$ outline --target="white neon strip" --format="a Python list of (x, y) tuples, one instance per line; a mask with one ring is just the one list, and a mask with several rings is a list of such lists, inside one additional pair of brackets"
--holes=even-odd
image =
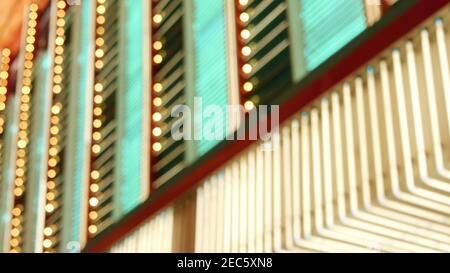
[(333, 144), (335, 151), (333, 160), (336, 164), (335, 173), (337, 197), (338, 215), (340, 221), (343, 221), (345, 219), (346, 211), (345, 194), (344, 177), (344, 168), (343, 161), (344, 163), (342, 148), (343, 143), (342, 141), (340, 105), (339, 104), (339, 95), (334, 91), (331, 96), (332, 106), (333, 133)]
[(216, 222), (217, 220), (216, 227), (216, 243), (215, 252), (224, 252), (223, 248), (224, 244), (224, 233), (225, 211), (225, 178), (223, 173), (222, 172), (217, 175), (217, 183), (216, 181), (217, 187), (217, 194), (216, 192), (217, 199)]
[(264, 170), (264, 155), (262, 150), (261, 145), (258, 145), (256, 152), (256, 162), (257, 166), (256, 179), (256, 252), (261, 253), (264, 249)]
[(442, 79), (446, 110), (447, 127), (450, 131), (450, 77), (449, 60), (447, 52), (446, 38), (442, 19), (437, 19), (435, 23), (436, 29), (436, 35), (438, 51), (439, 55), (440, 67), (441, 75)]
[(248, 187), (247, 164), (247, 159), (244, 155), (239, 159), (240, 165), (240, 175), (239, 184), (240, 188), (239, 197), (239, 252), (243, 253), (247, 252), (247, 222), (248, 218), (247, 211), (247, 200), (248, 196), (247, 191), (248, 193), (247, 185)]
[(433, 251), (428, 248), (405, 242), (403, 240), (407, 241), (411, 241), (408, 234), (399, 232), (394, 230), (390, 228), (385, 228), (380, 226), (376, 226), (372, 224), (362, 220), (358, 220), (349, 218), (348, 223), (360, 229), (368, 231), (382, 236), (394, 238), (398, 238), (398, 240), (388, 240), (389, 244), (396, 248), (403, 249), (407, 252), (428, 252)]
[(419, 169), (419, 174), (421, 179), (424, 183), (436, 188), (449, 192), (450, 192), (450, 185), (447, 183), (430, 178), (428, 174), (427, 160), (426, 155), (424, 137), (424, 128), (422, 122), (422, 112), (420, 100), (416, 66), (415, 59), (415, 54), (412, 42), (406, 42), (407, 59), (408, 73), (410, 85), (411, 98), (413, 111), (412, 112), (413, 119), (417, 153), (417, 158)]
[(162, 230), (162, 227), (163, 225), (161, 217), (157, 217), (155, 220), (155, 233), (156, 237), (154, 239), (154, 252), (161, 252), (162, 250), (162, 241), (164, 238), (164, 234)]
[(300, 152), (300, 125), (297, 119), (294, 119), (291, 124), (291, 136), (292, 140), (291, 145), (292, 152), (291, 154), (292, 158), (290, 159), (292, 164), (292, 197), (293, 229), (293, 240), (296, 242), (300, 241), (301, 237), (301, 201), (300, 203), (301, 195), (301, 191), (300, 176), (301, 178), (300, 169), (301, 163)]
[(217, 216), (218, 210), (217, 203), (218, 199), (217, 188), (218, 183), (217, 182), (217, 177), (218, 176), (214, 175), (211, 177), (210, 192), (210, 200), (207, 206), (209, 208), (208, 219), (209, 232), (208, 233), (208, 239), (207, 237), (208, 242), (207, 246), (208, 252), (217, 252), (216, 248), (217, 244), (216, 240), (217, 232)]
[(169, 225), (164, 227), (164, 228), (166, 231), (166, 238), (165, 242), (164, 242), (166, 246), (165, 248), (167, 253), (173, 252), (173, 240), (174, 220), (174, 212), (173, 208), (171, 208), (165, 213), (167, 213), (166, 216), (168, 224)]
[(444, 234), (450, 234), (450, 227), (438, 223), (434, 223), (426, 218), (421, 218), (413, 215), (415, 214), (410, 211), (412, 210), (407, 210), (400, 212), (393, 211), (388, 208), (380, 207), (373, 207), (372, 212), (383, 216), (389, 218), (406, 223), (418, 226), (422, 228), (430, 229), (438, 234), (443, 234), (443, 236), (448, 237)]
[(228, 165), (225, 169), (225, 201), (224, 210), (225, 208), (224, 230), (223, 241), (224, 239), (223, 246), (223, 252), (231, 252), (231, 241), (232, 219), (234, 216), (232, 213), (232, 169), (230, 165)]
[(202, 253), (205, 252), (204, 245), (205, 244), (204, 239), (207, 222), (206, 223), (207, 216), (205, 211), (206, 209), (207, 200), (206, 195), (207, 191), (206, 190), (206, 181), (197, 191), (196, 203), (198, 210), (196, 216), (196, 252)]
[(311, 203), (310, 196), (311, 192), (311, 188), (310, 161), (310, 156), (309, 129), (309, 118), (308, 113), (303, 113), (301, 119), (301, 127), (302, 149), (302, 193), (303, 215), (303, 229), (302, 227), (304, 238), (308, 239), (312, 236), (311, 225)]
[(399, 121), (400, 135), (402, 150), (404, 172), (406, 183), (407, 188), (409, 191), (413, 191), (415, 186), (414, 183), (414, 176), (412, 164), (411, 159), (411, 150), (409, 138), (408, 125), (408, 121), (405, 102), (404, 86), (403, 81), (402, 67), (400, 56), (400, 52), (397, 48), (392, 52), (392, 56), (394, 73), (395, 91), (397, 104), (396, 106), (399, 117)]
[[(353, 113), (351, 105), (351, 89), (349, 84), (344, 84), (343, 89), (345, 131), (347, 152), (347, 165), (349, 180), (349, 193), (351, 211), (355, 215), (358, 210), (357, 204), (356, 173), (355, 150), (354, 146)], [(391, 244), (392, 242), (381, 234), (374, 236), (373, 232), (379, 228), (376, 226), (370, 225), (365, 228), (352, 222), (357, 220), (351, 220), (348, 224), (353, 227), (351, 230), (344, 230), (348, 233), (354, 236), (362, 236), (361, 240), (375, 240), (384, 244)], [(367, 241), (367, 246), (375, 250), (379, 249), (380, 247), (370, 242), (372, 241)], [(382, 249), (386, 250), (393, 249), (383, 245)], [(361, 84), (357, 83), (357, 87), (362, 91)], [(352, 202), (352, 190), (354, 197)], [(354, 179), (354, 183), (350, 181)], [(348, 218), (348, 221), (352, 218)]]
[(273, 231), (273, 247), (272, 251), (275, 252), (281, 250), (282, 245), (281, 240), (282, 218), (282, 211), (281, 188), (282, 179), (281, 166), (281, 162), (282, 158), (281, 153), (281, 140), (280, 133), (278, 130), (272, 134), (273, 144), (273, 178), (272, 182), (273, 198), (273, 224), (274, 222)]
[(366, 130), (366, 114), (365, 116), (366, 109), (364, 99), (363, 80), (359, 76), (355, 81), (356, 112), (357, 124), (358, 130), (359, 152), (359, 157), (361, 177), (362, 198), (363, 204), (366, 209), (370, 207), (371, 200), (370, 193), (370, 178), (368, 162), (368, 150)]
[(407, 57), (408, 73), (409, 77), (412, 105), (414, 111), (412, 111), (414, 121), (414, 125), (416, 139), (417, 151), (418, 155), (419, 171), (422, 177), (428, 176), (427, 171), (427, 163), (425, 151), (425, 147), (422, 121), (421, 104), (420, 105), (419, 89), (417, 79), (417, 75), (415, 59), (415, 55), (412, 42), (406, 42)]
[(292, 211), (293, 209), (292, 196), (293, 192), (292, 185), (292, 179), (291, 156), (292, 152), (290, 135), (291, 136), (290, 128), (287, 126), (282, 129), (282, 168), (282, 176), (283, 174), (282, 183), (282, 193), (283, 211), (282, 215), (283, 221), (283, 249), (291, 249), (293, 246), (293, 236), (292, 232), (293, 215)]
[(148, 247), (148, 236), (149, 236), (147, 232), (148, 224), (144, 224), (140, 229), (140, 234), (141, 234), (138, 239), (140, 242), (140, 248), (139, 252), (145, 253), (147, 251)]
[(147, 252), (149, 252), (150, 251), (152, 234), (151, 235), (150, 229), (151, 231), (151, 223), (149, 223), (144, 227), (144, 231), (145, 237), (144, 236), (145, 244), (144, 251)]
[(356, 213), (358, 209), (357, 191), (356, 178), (356, 168), (354, 142), (354, 137), (352, 117), (352, 113), (351, 88), (347, 82), (343, 87), (343, 93), (344, 115), (344, 122), (346, 145), (345, 144), (346, 150), (347, 172), (347, 176), (349, 188), (350, 210), (352, 214)]
[(196, 214), (195, 235), (195, 252), (201, 252), (201, 250), (203, 243), (202, 239), (203, 233), (203, 223), (204, 225), (203, 218), (203, 210), (204, 206), (203, 197), (203, 187), (205, 186), (201, 185), (197, 190), (196, 195)]
[[(377, 173), (381, 173), (381, 163), (379, 153), (379, 148), (378, 131), (378, 127), (377, 123), (378, 119), (374, 119), (374, 117), (377, 117), (375, 100), (376, 102), (375, 93), (374, 94), (375, 88), (373, 73), (373, 70), (370, 68), (368, 71), (368, 87), (369, 101), (373, 103), (370, 104), (371, 116), (371, 124), (374, 129), (372, 129), (373, 133), (373, 143), (375, 147), (374, 152), (374, 157), (378, 158), (375, 162), (375, 172)], [(413, 217), (403, 216), (402, 214), (384, 209), (378, 208), (373, 208), (377, 214), (393, 219), (397, 221), (401, 218), (403, 222), (410, 224), (415, 225), (421, 220)], [(376, 180), (380, 181), (376, 183), (383, 186), (382, 175), (376, 174)], [(430, 223), (422, 220), (422, 223), (428, 223), (428, 227), (435, 226)], [(379, 198), (383, 193), (378, 193)], [(407, 210), (411, 213), (413, 211), (410, 209)], [(432, 237), (431, 235), (428, 236)], [(361, 113), (361, 111), (358, 112)]]
[(395, 145), (394, 130), (393, 118), (392, 111), (392, 104), (390, 96), (389, 79), (387, 65), (385, 61), (380, 62), (382, 90), (385, 109), (385, 118), (387, 139), (388, 155), (390, 168), (391, 184), (392, 190), (395, 196), (400, 199), (409, 203), (426, 207), (437, 211), (446, 212), (450, 212), (450, 207), (436, 203), (432, 201), (425, 199), (409, 194), (400, 193), (399, 183), (399, 179), (397, 167), (397, 162)]
[[(349, 126), (351, 124), (352, 116), (351, 114), (352, 112), (349, 106), (350, 104), (350, 91), (349, 89), (345, 90), (344, 88), (344, 103), (346, 112), (346, 122)], [(381, 232), (378, 231), (380, 230), (380, 226), (369, 225), (365, 225), (367, 226), (362, 229), (369, 231), (370, 232), (377, 232), (381, 235), (383, 236), (385, 235)], [(345, 131), (349, 135), (347, 136), (352, 136), (353, 134), (351, 127)], [(357, 88), (360, 89), (360, 90), (362, 94), (362, 83), (357, 84)], [(385, 238), (378, 238), (377, 240), (381, 242), (387, 242)], [(354, 227), (360, 229), (362, 228), (362, 226), (354, 223)], [(389, 241), (389, 243), (393, 245), (398, 244), (398, 243)], [(350, 157), (354, 157), (353, 153), (349, 153)], [(365, 214), (358, 213), (359, 217), (360, 217)], [(386, 247), (384, 244), (382, 247), (384, 250)], [(349, 142), (351, 143), (353, 143), (353, 142), (352, 138)], [(368, 236), (365, 237), (368, 238)], [(375, 223), (378, 224), (380, 223)]]
[(367, 213), (360, 213), (360, 219), (368, 223), (372, 223), (382, 227), (387, 228), (391, 230), (392, 234), (396, 234), (394, 238), (410, 242), (410, 243), (415, 245), (419, 245), (436, 250), (444, 251), (448, 251), (448, 248), (444, 246), (441, 246), (435, 241), (425, 238), (429, 236), (430, 232), (427, 231), (427, 229), (423, 229), (413, 226), (407, 224), (401, 223), (396, 220), (391, 220), (375, 215)]
[(173, 236), (173, 224), (174, 219), (173, 208), (169, 207), (144, 224), (125, 239), (119, 242), (110, 249), (110, 252), (117, 253), (151, 252), (172, 252)]
[(383, 169), (382, 162), (380, 138), (380, 132), (378, 120), (379, 118), (377, 106), (377, 102), (374, 71), (373, 68), (369, 68), (367, 74), (367, 81), (369, 104), (370, 118), (370, 122), (372, 137), (373, 157), (375, 177), (376, 189), (376, 194), (378, 202), (383, 203), (385, 198), (384, 191)]
[(149, 240), (151, 240), (152, 248), (151, 252), (154, 253), (158, 252), (159, 248), (159, 241), (161, 237), (161, 232), (160, 223), (161, 219), (158, 217), (157, 217), (153, 220), (152, 227), (152, 233), (150, 234), (154, 234), (154, 237)]
[(391, 93), (389, 85), (389, 76), (386, 61), (381, 61), (380, 63), (381, 83), (382, 95), (384, 107), (384, 115), (386, 127), (386, 140), (388, 152), (388, 159), (391, 187), (391, 189), (394, 195), (398, 195), (400, 190), (399, 185), (399, 181), (397, 169), (397, 164), (395, 144), (393, 126), (392, 122), (393, 120), (392, 110), (391, 106), (392, 106), (390, 95)]
[(322, 142), (322, 153), (323, 169), (324, 191), (325, 217), (325, 223), (327, 228), (332, 228), (334, 224), (333, 199), (333, 192), (332, 177), (333, 177), (331, 161), (332, 160), (331, 151), (330, 132), (329, 109), (330, 105), (328, 99), (323, 99), (321, 102), (321, 108)]
[(160, 227), (161, 225), (161, 221), (160, 217), (156, 217), (154, 220), (152, 233), (154, 237), (152, 239), (152, 243), (151, 241), (152, 247), (152, 253), (157, 253), (155, 252), (161, 251), (160, 248), (160, 241), (162, 236)]
[(219, 219), (224, 217), (220, 211), (220, 205), (219, 203), (221, 199), (219, 193), (219, 174), (215, 174), (212, 179), (213, 184), (212, 193), (212, 198), (213, 200), (211, 208), (211, 221), (212, 219), (211, 229), (212, 231), (210, 235), (211, 236), (211, 240), (210, 245), (211, 243), (210, 251), (213, 252), (218, 252), (219, 250), (218, 249), (220, 245), (219, 238), (217, 237), (221, 236), (220, 232), (221, 233), (219, 225)]
[(232, 229), (231, 236), (231, 252), (236, 253), (239, 251), (239, 217), (240, 212), (239, 201), (239, 167), (238, 162), (233, 162), (232, 167), (232, 205), (233, 209), (232, 210), (232, 218), (231, 225)]
[(165, 236), (165, 213), (163, 212), (160, 216), (156, 218), (157, 224), (157, 234), (160, 235), (156, 238), (156, 246), (155, 248), (156, 252), (163, 252), (164, 250), (164, 243), (167, 238)]
[(320, 149), (320, 142), (318, 112), (317, 108), (310, 111), (311, 117), (311, 132), (312, 152), (312, 156), (313, 186), (314, 206), (313, 204), (314, 212), (314, 222), (316, 230), (320, 233), (323, 229), (323, 213), (322, 209), (323, 205), (322, 198), (322, 183)]
[(273, 201), (272, 194), (272, 154), (270, 150), (265, 150), (264, 153), (264, 252), (272, 252), (272, 234), (273, 228), (272, 230), (273, 225), (272, 220), (273, 219), (272, 214), (273, 207), (272, 206)]
[(207, 253), (208, 251), (208, 245), (209, 221), (209, 211), (210, 203), (209, 205), (210, 197), (209, 185), (210, 183), (210, 178), (208, 178), (208, 180), (204, 182), (204, 184), (202, 187), (202, 205), (203, 207), (201, 208), (202, 212), (202, 219), (201, 226), (202, 233), (200, 233), (201, 243), (199, 249), (200, 253)]
[(207, 251), (210, 252), (215, 252), (216, 240), (215, 242), (216, 237), (217, 225), (216, 219), (217, 209), (217, 182), (216, 175), (213, 175), (210, 180), (209, 199), (210, 200), (207, 205), (208, 209), (208, 223), (207, 246)]
[(247, 196), (248, 218), (247, 230), (248, 240), (248, 252), (252, 253), (256, 252), (256, 189), (256, 173), (261, 170), (256, 170), (256, 161), (255, 150), (253, 147), (248, 153), (247, 161), (248, 163), (248, 198)]
[(147, 241), (148, 234), (147, 236), (146, 229), (147, 225), (144, 225), (139, 228), (139, 234), (137, 239), (139, 242), (139, 246), (138, 244), (139, 249), (138, 252), (141, 253), (145, 253), (147, 245)]
[(429, 38), (429, 34), (427, 30), (421, 30), (421, 39), (422, 51), (424, 66), (424, 72), (425, 76), (428, 99), (428, 105), (430, 117), (430, 123), (433, 142), (433, 146), (435, 162), (437, 169), (440, 175), (448, 179), (450, 178), (450, 171), (446, 169), (443, 163), (443, 158), (439, 125), (439, 115), (437, 111), (436, 90), (434, 82), (434, 75)]

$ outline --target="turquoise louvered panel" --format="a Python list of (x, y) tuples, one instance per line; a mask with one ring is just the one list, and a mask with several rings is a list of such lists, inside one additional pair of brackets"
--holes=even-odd
[(314, 69), (335, 53), (366, 28), (366, 21), (363, 0), (300, 0), (301, 5), (300, 18), (303, 23), (304, 41), (304, 51), (308, 70)]
[(123, 213), (128, 212), (138, 205), (141, 197), (142, 169), (142, 161), (143, 153), (142, 149), (143, 105), (142, 101), (144, 93), (143, 76), (142, 70), (143, 68), (143, 26), (142, 22), (143, 18), (143, 4), (142, 0), (126, 0), (126, 52), (127, 56), (126, 61), (126, 73), (124, 121), (125, 122), (123, 136), (121, 143), (122, 154), (121, 163), (121, 176), (120, 203)]
[[(225, 112), (228, 99), (227, 90), (228, 86), (227, 81), (228, 77), (227, 68), (226, 36), (225, 3), (223, 0), (211, 1), (195, 0), (195, 6), (193, 31), (194, 29), (196, 75), (195, 79), (196, 97), (201, 98), (204, 110), (208, 106), (213, 105), (221, 107), (224, 114), (219, 117), (213, 115), (209, 117), (205, 117), (202, 113), (196, 113), (196, 121), (202, 120), (203, 126), (203, 131), (214, 124), (222, 124), (222, 136), (226, 136), (227, 130), (228, 118)], [(217, 144), (220, 140), (209, 140), (201, 139), (198, 143), (197, 151), (200, 156), (207, 152)], [(196, 130), (201, 130), (197, 125)]]

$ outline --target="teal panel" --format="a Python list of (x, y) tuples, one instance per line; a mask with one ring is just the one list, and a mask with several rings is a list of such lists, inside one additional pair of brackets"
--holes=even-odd
[[(33, 72), (37, 74), (34, 83), (32, 98), (32, 115), (31, 133), (29, 161), (30, 166), (29, 173), (29, 181), (30, 185), (28, 187), (30, 191), (27, 194), (27, 202), (31, 203), (30, 209), (27, 213), (27, 221), (33, 222), (29, 224), (31, 232), (27, 235), (30, 243), (34, 242), (38, 235), (36, 229), (39, 217), (38, 215), (41, 195), (45, 190), (45, 183), (42, 183), (42, 177), (47, 177), (46, 173), (46, 154), (48, 150), (48, 146), (44, 140), (48, 137), (47, 132), (43, 130), (47, 125), (46, 111), (49, 107), (48, 93), (49, 91), (49, 81), (48, 76), (50, 65), (50, 57), (48, 52), (42, 52), (36, 61), (37, 69)], [(34, 249), (34, 247), (29, 249)]]
[(142, 102), (144, 93), (143, 64), (143, 0), (126, 0), (126, 58), (126, 81), (124, 93), (124, 116), (123, 120), (124, 124), (122, 137), (120, 145), (122, 157), (118, 160), (121, 160), (120, 181), (120, 203), (122, 212), (127, 213), (139, 204), (142, 192), (142, 158), (144, 154), (142, 150), (143, 124), (143, 104)]
[(76, 121), (77, 122), (76, 139), (76, 147), (74, 161), (74, 177), (72, 213), (71, 214), (72, 233), (70, 239), (74, 241), (78, 241), (80, 237), (83, 193), (82, 190), (84, 181), (85, 147), (86, 147), (85, 140), (86, 129), (85, 127), (86, 111), (87, 107), (86, 103), (87, 93), (86, 91), (88, 75), (89, 70), (87, 69), (89, 61), (88, 51), (90, 42), (89, 37), (92, 26), (91, 17), (92, 6), (95, 2), (91, 1), (83, 1), (81, 8), (81, 34), (79, 55), (77, 57), (77, 61), (79, 74), (78, 91), (77, 89), (78, 96), (77, 109), (78, 117)]
[(303, 22), (304, 42), (304, 55), (306, 59), (307, 69), (311, 70), (315, 68), (335, 53), (366, 28), (366, 22), (364, 5), (362, 0), (300, 0), (301, 9), (300, 14), (301, 21)]
[[(194, 0), (194, 23), (193, 27), (195, 48), (195, 93), (197, 97), (202, 99), (203, 110), (210, 105), (220, 106), (224, 115), (206, 117), (201, 113), (196, 113), (196, 130), (205, 130), (215, 124), (222, 125), (222, 139), (226, 136), (228, 125), (228, 117), (225, 111), (228, 99), (228, 88), (227, 51), (225, 5), (224, 0), (207, 1), (201, 0)], [(203, 155), (221, 141), (219, 140), (212, 140), (200, 139), (197, 145), (197, 151), (198, 155)], [(204, 125), (202, 129), (198, 126), (200, 119)]]

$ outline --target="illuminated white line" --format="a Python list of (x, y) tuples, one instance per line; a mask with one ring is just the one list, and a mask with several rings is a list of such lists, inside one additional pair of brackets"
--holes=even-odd
[(203, 244), (202, 240), (203, 232), (203, 224), (204, 226), (203, 217), (203, 210), (204, 206), (203, 197), (203, 187), (205, 186), (201, 185), (203, 186), (198, 187), (196, 194), (196, 210), (195, 241), (195, 252), (201, 252), (202, 244)]
[(450, 192), (450, 185), (444, 182), (433, 179), (430, 178), (428, 174), (427, 160), (426, 155), (424, 139), (424, 128), (422, 122), (422, 112), (419, 93), (419, 89), (417, 79), (417, 74), (413, 44), (412, 42), (408, 41), (406, 44), (407, 60), (408, 72), (410, 87), (412, 107), (415, 110), (412, 113), (414, 124), (414, 129), (416, 144), (417, 154), (417, 158), (419, 170), (419, 175), (421, 180), (426, 184), (436, 188)]
[(321, 108), (322, 142), (323, 147), (322, 152), (323, 169), (324, 191), (325, 217), (325, 223), (327, 228), (332, 228), (334, 224), (333, 201), (333, 191), (332, 178), (333, 176), (331, 162), (332, 158), (331, 154), (330, 137), (329, 107), (330, 105), (328, 99), (323, 99), (321, 102)]
[(271, 151), (266, 150), (264, 153), (264, 252), (272, 252), (272, 229), (273, 225), (272, 220), (272, 208), (273, 210), (272, 204), (273, 200), (272, 195), (272, 164), (271, 166), (272, 160), (272, 155)]
[(247, 191), (248, 184), (247, 167), (247, 159), (244, 155), (239, 158), (240, 166), (240, 174), (239, 181), (240, 185), (239, 200), (239, 252), (243, 253), (248, 251), (247, 248), (247, 223), (248, 219), (247, 210), (247, 200), (248, 196)]
[(397, 99), (396, 98), (397, 104), (397, 112), (399, 116), (399, 123), (401, 144), (402, 148), (403, 164), (405, 178), (408, 191), (414, 191), (415, 186), (414, 183), (414, 174), (411, 159), (411, 150), (409, 138), (408, 125), (408, 121), (405, 102), (404, 88), (402, 71), (400, 55), (400, 51), (396, 48), (392, 53), (393, 66), (394, 72), (395, 92)]
[(217, 176), (217, 202), (218, 202), (216, 214), (216, 222), (217, 220), (216, 229), (217, 229), (216, 234), (216, 247), (215, 252), (224, 252), (223, 248), (224, 248), (224, 233), (225, 211), (225, 179), (224, 175), (223, 170), (220, 170), (218, 175)]
[(293, 163), (291, 160), (293, 151), (291, 145), (291, 133), (290, 127), (286, 126), (282, 129), (282, 165), (283, 169), (282, 176), (282, 184), (283, 188), (282, 189), (283, 195), (282, 199), (283, 205), (283, 224), (284, 230), (283, 239), (283, 247), (290, 250), (293, 246), (293, 236), (292, 232), (293, 216), (293, 202), (292, 173), (292, 169), (291, 164)]
[(443, 88), (445, 101), (447, 118), (447, 126), (450, 131), (450, 71), (448, 62), (449, 60), (447, 52), (447, 48), (443, 23), (442, 19), (437, 19), (435, 24), (436, 26), (436, 36), (439, 56), (441, 76), (442, 78)]
[(361, 229), (386, 237), (387, 237), (392, 239), (388, 239), (389, 245), (394, 247), (403, 249), (408, 252), (428, 252), (432, 251), (431, 249), (410, 243), (404, 241), (412, 241), (407, 234), (396, 231), (392, 229), (374, 225), (365, 221), (349, 218), (348, 220), (349, 224), (353, 225)]
[(391, 93), (389, 83), (389, 77), (387, 65), (386, 61), (381, 61), (380, 63), (381, 83), (382, 95), (384, 107), (384, 114), (386, 129), (386, 140), (388, 152), (388, 159), (391, 189), (394, 195), (397, 196), (400, 191), (398, 174), (397, 167), (397, 162), (395, 144), (393, 127), (393, 123), (392, 105), (390, 95)]
[(347, 176), (349, 188), (350, 210), (352, 214), (356, 213), (358, 209), (358, 205), (357, 194), (355, 156), (354, 142), (353, 135), (354, 137), (353, 128), (352, 116), (351, 95), (351, 88), (349, 84), (345, 83), (343, 87), (343, 94), (344, 116), (344, 122), (346, 146)]
[(281, 144), (280, 133), (277, 129), (272, 135), (273, 143), (273, 178), (272, 182), (273, 198), (273, 224), (274, 222), (273, 231), (273, 245), (272, 247), (274, 252), (281, 250), (282, 246), (281, 238), (282, 220), (282, 211), (281, 188), (282, 179), (281, 166), (281, 162), (282, 158), (281, 153)]
[(372, 137), (373, 157), (375, 177), (376, 189), (376, 195), (378, 202), (383, 203), (385, 198), (384, 189), (383, 171), (382, 162), (381, 150), (379, 125), (378, 120), (379, 117), (377, 107), (377, 103), (375, 81), (374, 71), (372, 67), (370, 67), (367, 72), (367, 82), (369, 103), (370, 119), (371, 133)]
[(256, 167), (255, 147), (248, 151), (248, 156), (247, 160), (248, 164), (248, 195), (247, 199), (248, 205), (247, 204), (248, 210), (248, 222), (247, 226), (248, 242), (248, 252), (252, 253), (256, 252), (256, 189), (256, 174), (258, 171)]
[(210, 192), (210, 201), (207, 206), (208, 208), (209, 206), (209, 213), (208, 217), (209, 221), (209, 235), (207, 239), (208, 241), (208, 252), (217, 252), (217, 248), (216, 250), (217, 244), (216, 240), (217, 232), (217, 220), (218, 208), (217, 204), (218, 198), (217, 188), (218, 184), (217, 178), (217, 174), (216, 174), (211, 177)]
[(264, 155), (262, 150), (261, 145), (258, 145), (256, 151), (256, 162), (257, 166), (256, 177), (256, 233), (256, 252), (261, 253), (264, 249)]
[(224, 223), (223, 248), (223, 252), (231, 252), (231, 241), (232, 219), (234, 216), (232, 213), (232, 169), (230, 165), (226, 166), (224, 171), (225, 173), (225, 198), (224, 211), (225, 209), (224, 218), (225, 216)]
[(303, 224), (303, 229), (302, 227), (304, 238), (308, 239), (312, 236), (311, 227), (311, 203), (310, 196), (311, 192), (310, 169), (310, 159), (309, 126), (309, 118), (308, 113), (303, 113), (301, 119), (301, 127), (302, 149), (302, 190)]
[(370, 193), (370, 178), (368, 162), (368, 148), (366, 130), (366, 121), (364, 97), (363, 82), (362, 78), (359, 77), (355, 79), (356, 114), (358, 131), (359, 151), (359, 160), (361, 168), (361, 178), (362, 198), (363, 204), (366, 209), (370, 207), (371, 200)]
[(449, 214), (450, 212), (450, 207), (425, 199), (410, 194), (402, 193), (400, 194), (398, 170), (397, 169), (397, 162), (395, 145), (393, 117), (392, 112), (392, 104), (390, 96), (389, 79), (387, 65), (385, 61), (380, 62), (382, 90), (385, 109), (385, 117), (387, 140), (388, 152), (388, 156), (390, 168), (391, 185), (393, 194), (398, 198), (403, 201), (408, 202), (412, 204), (422, 206)]
[(432, 61), (431, 56), (430, 44), (428, 31), (424, 29), (421, 32), (421, 39), (422, 51), (424, 66), (424, 71), (426, 83), (428, 99), (428, 105), (430, 117), (430, 123), (432, 136), (435, 162), (437, 169), (438, 173), (442, 176), (446, 178), (450, 178), (450, 171), (446, 169), (443, 163), (442, 144), (440, 135), (439, 122), (439, 116), (437, 111), (436, 90), (434, 82), (434, 74)]
[(312, 109), (310, 113), (311, 117), (311, 132), (312, 154), (313, 187), (314, 215), (314, 222), (316, 230), (320, 233), (323, 229), (323, 216), (322, 185), (321, 167), (320, 148), (320, 142), (318, 113), (318, 109)]
[(339, 100), (339, 95), (334, 91), (331, 96), (332, 106), (333, 133), (333, 144), (335, 152), (334, 151), (335, 172), (336, 172), (335, 176), (336, 184), (337, 198), (338, 216), (340, 221), (344, 220), (346, 216), (345, 189), (344, 180), (344, 170), (343, 161), (344, 163), (342, 148), (343, 143), (342, 140), (341, 124), (340, 122), (341, 118)]
[(232, 208), (233, 206), (232, 213), (232, 218), (231, 225), (232, 229), (231, 236), (231, 252), (236, 253), (239, 251), (239, 213), (239, 167), (238, 162), (234, 161), (232, 164)]
[(301, 201), (300, 203), (301, 197), (300, 170), (301, 163), (300, 152), (300, 132), (299, 134), (300, 126), (298, 120), (294, 119), (291, 124), (291, 136), (292, 140), (291, 144), (292, 154), (291, 152), (292, 172), (292, 200), (293, 208), (292, 206), (293, 220), (293, 241), (298, 242), (301, 238)]

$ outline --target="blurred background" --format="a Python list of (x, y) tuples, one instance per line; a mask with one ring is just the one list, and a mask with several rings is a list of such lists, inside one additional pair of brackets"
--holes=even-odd
[[(20, 0), (3, 0), (0, 18), (0, 249), (4, 252), (406, 252), (450, 252), (450, 137), (449, 0), (339, 0), (172, 0)], [(244, 120), (231, 113), (211, 117), (200, 111), (193, 113), (192, 122), (184, 116), (180, 119), (197, 135), (215, 128), (223, 139), (241, 129), (248, 133), (267, 127), (277, 117), (256, 111), (263, 105), (279, 107), (280, 125), (271, 131), (267, 140), (174, 139), (170, 130), (179, 120), (170, 114), (182, 104), (194, 109), (196, 99), (202, 99), (203, 106), (242, 106)]]

